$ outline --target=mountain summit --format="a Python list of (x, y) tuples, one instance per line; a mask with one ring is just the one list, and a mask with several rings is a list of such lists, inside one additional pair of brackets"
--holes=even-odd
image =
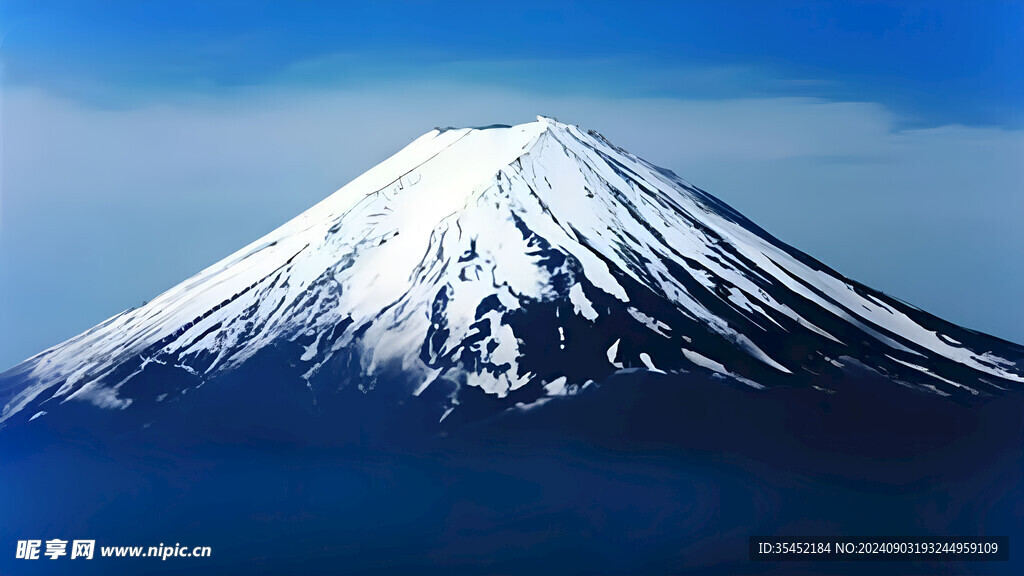
[(125, 312), (0, 374), (0, 427), (58, 415), (67, 405), (119, 411), (162, 410), (188, 397), (196, 400), (235, 371), (274, 365), (274, 384), (299, 390), (293, 400), (315, 407), (344, 389), (403, 398), (431, 397), (439, 422), (469, 403), (498, 409), (535, 407), (553, 397), (572, 395), (623, 370), (675, 375), (697, 372), (740, 387), (814, 386), (826, 395), (855, 372), (962, 401), (1024, 384), (1024, 348), (949, 323), (846, 278), (774, 238), (715, 197), (612, 144), (597, 133), (540, 116), (535, 123), (474, 129), (434, 129), (291, 221), (142, 306)]

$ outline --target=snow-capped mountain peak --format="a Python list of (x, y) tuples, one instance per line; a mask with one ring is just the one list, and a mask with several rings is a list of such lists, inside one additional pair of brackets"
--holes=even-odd
[[(67, 402), (86, 401), (103, 408), (130, 409), (135, 401), (166, 402), (212, 382), (269, 348), (287, 349), (296, 376), (307, 383), (311, 401), (342, 387), (402, 386), (413, 396), (440, 385), (445, 389), (442, 418), (458, 407), (461, 391), (476, 388), (510, 405), (542, 402), (546, 397), (570, 394), (623, 369), (662, 372), (708, 371), (727, 381), (758, 387), (786, 384), (817, 386), (855, 364), (903, 384), (943, 394), (985, 395), (1024, 382), (1021, 348), (950, 324), (851, 281), (775, 239), (709, 194), (613, 145), (596, 133), (540, 116), (535, 123), (474, 129), (435, 129), (281, 227), (156, 298), (32, 358), (1, 376), (2, 421), (35, 417)], [(181, 384), (144, 385), (146, 374), (156, 366), (182, 372)]]

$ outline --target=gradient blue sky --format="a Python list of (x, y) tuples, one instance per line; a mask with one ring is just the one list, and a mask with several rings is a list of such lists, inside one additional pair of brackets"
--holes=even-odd
[(538, 112), (602, 131), (613, 141), (675, 172), (727, 201), (784, 240), (851, 276), (950, 320), (1024, 343), (1024, 233), (1019, 223), (1024, 212), (1024, 2), (501, 2), (266, 3), (262, 2), (68, 2), (0, 0), (0, 138), (0, 370), (168, 288), (290, 218), (433, 126), (528, 122)]

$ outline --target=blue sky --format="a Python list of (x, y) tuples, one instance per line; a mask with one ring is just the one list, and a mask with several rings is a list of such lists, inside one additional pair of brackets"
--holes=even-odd
[[(159, 98), (167, 92), (228, 90), (243, 86), (284, 82), (338, 86), (402, 76), (438, 77), (494, 83), (503, 81), (556, 91), (612, 93), (625, 96), (710, 97), (796, 95), (879, 102), (898, 110), (914, 123), (1018, 124), (1024, 75), (1012, 73), (1024, 64), (1023, 6), (1018, 2), (761, 2), (757, 1), (653, 2), (361, 2), (302, 3), (301, 10), (286, 2), (26, 2), (3, 0), (7, 83), (39, 85), (75, 96), (124, 103), (140, 97)], [(704, 78), (697, 87), (678, 72), (711, 67), (730, 72)], [(492, 71), (472, 63), (506, 63)], [(543, 65), (517, 66), (521, 61)]]
[(433, 126), (526, 122), (539, 112), (600, 130), (617, 143), (674, 171), (727, 201), (780, 237), (845, 273), (956, 322), (1014, 340), (1024, 342), (1024, 236), (1017, 221), (1024, 212), (1024, 115), (1024, 4), (1017, 2), (578, 2), (457, 3), (63, 2), (0, 0), (3, 155), (0, 196), (0, 365), (8, 366), (155, 295), (290, 218)]

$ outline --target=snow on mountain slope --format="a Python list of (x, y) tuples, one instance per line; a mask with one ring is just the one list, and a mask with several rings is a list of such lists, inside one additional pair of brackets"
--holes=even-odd
[[(292, 221), (142, 306), (114, 317), (0, 375), (1, 422), (38, 416), (65, 402), (86, 401), (103, 408), (127, 409), (143, 393), (160, 402), (188, 392), (188, 387), (146, 390), (146, 371), (157, 364), (181, 371), (196, 388), (239, 366), (264, 349), (289, 343), (299, 346), (295, 375), (306, 381), (313, 399), (350, 382), (368, 392), (387, 374), (401, 374), (411, 394), (420, 394), (441, 380), (452, 384), (443, 415), (458, 407), (460, 390), (474, 386), (511, 404), (567, 394), (620, 370), (639, 369), (657, 372), (710, 371), (721, 378), (756, 387), (783, 384), (825, 386), (852, 362), (897, 382), (946, 395), (993, 393), (1024, 382), (1021, 347), (958, 327), (853, 282), (778, 241), (712, 196), (611, 144), (597, 134), (539, 116), (538, 121), (513, 127), (433, 130)], [(338, 379), (339, 365), (357, 373)]]

